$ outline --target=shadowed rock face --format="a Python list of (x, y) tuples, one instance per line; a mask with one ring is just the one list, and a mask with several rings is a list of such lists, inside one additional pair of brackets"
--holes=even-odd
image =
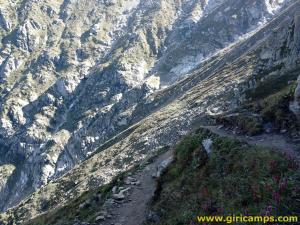
[[(151, 151), (165, 145), (172, 145), (190, 126), (192, 122), (198, 115), (211, 114), (234, 107), (235, 101), (222, 101), (219, 97), (224, 90), (234, 89), (239, 102), (242, 97), (242, 91), (256, 82), (247, 80), (257, 71), (272, 68), (279, 64), (292, 66), (299, 55), (298, 18), (285, 16), (281, 23), (289, 26), (268, 25), (264, 32), (259, 31), (266, 23), (281, 11), (287, 1), (251, 0), (212, 0), (206, 1), (186, 0), (154, 0), (150, 1), (136, 0), (93, 1), (49, 0), (40, 1), (26, 0), (0, 1), (0, 36), (2, 40), (0, 47), (0, 139), (1, 146), (0, 168), (10, 168), (0, 185), (0, 209), (4, 210), (19, 203), (23, 199), (51, 181), (60, 177), (94, 154), (98, 148), (106, 149), (99, 157), (99, 167), (102, 172), (96, 176), (98, 185), (106, 182), (121, 171), (142, 159)], [(268, 39), (246, 58), (241, 59), (231, 66), (227, 65), (251, 50), (250, 46), (266, 37)], [(205, 94), (206, 84), (210, 93), (200, 99), (193, 99), (194, 92)], [(92, 185), (87, 181), (79, 187), (78, 193)], [(54, 193), (59, 185), (47, 185)], [(204, 78), (216, 75), (217, 70), (221, 77), (215, 76), (216, 80)], [(269, 34), (275, 26), (278, 31), (274, 36)], [(32, 215), (40, 211), (39, 207), (33, 207)], [(255, 56), (261, 57), (259, 63), (250, 58)], [(238, 69), (242, 63), (245, 67), (242, 71)], [(107, 164), (117, 154), (116, 160)], [(222, 78), (227, 79), (228, 83), (223, 83)], [(138, 123), (145, 120), (143, 126)]]
[[(295, 92), (295, 99), (291, 106), (292, 111), (300, 118), (300, 74), (297, 81), (297, 86)], [(294, 35), (294, 39), (295, 43), (299, 43), (295, 46), (294, 45), (293, 54), (299, 54), (300, 50), (300, 38), (299, 33), (295, 34)], [(294, 29), (299, 30), (300, 28), (300, 16), (298, 15), (296, 16), (295, 16), (293, 25), (294, 27)]]
[(294, 99), (295, 100), (291, 103), (290, 108), (298, 118), (299, 120), (300, 118), (300, 77), (299, 75), (297, 82), (297, 86), (295, 90)]

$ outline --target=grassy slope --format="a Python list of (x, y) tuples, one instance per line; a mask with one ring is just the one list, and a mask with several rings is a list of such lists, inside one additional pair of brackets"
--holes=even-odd
[[(161, 217), (161, 224), (188, 224), (198, 215), (243, 213), (258, 214), (263, 213), (267, 206), (272, 205), (274, 212), (283, 214), (299, 213), (300, 203), (299, 189), (300, 179), (299, 171), (289, 156), (279, 154), (267, 149), (255, 148), (232, 140), (222, 139), (204, 131), (200, 131), (196, 134), (187, 136), (176, 148), (176, 160), (159, 182), (156, 198), (152, 207)], [(240, 113), (237, 118), (233, 117), (231, 121), (221, 118), (221, 122), (234, 126), (247, 133), (254, 134), (262, 131), (262, 123), (271, 122), (279, 129), (286, 129), (290, 132), (298, 129), (295, 122), (296, 119), (288, 109), (289, 103), (292, 99), (295, 87), (294, 76), (290, 76), (291, 81), (282, 83), (276, 88), (273, 84), (271, 90), (267, 91), (269, 80), (260, 85), (247, 95), (253, 100), (242, 106), (247, 113)], [(94, 221), (101, 210), (106, 199), (110, 196), (112, 187), (122, 180), (118, 178), (112, 184), (91, 192), (85, 193), (80, 197), (68, 203), (68, 205), (49, 212), (34, 219), (27, 224), (34, 225), (71, 224), (77, 218), (82, 221)], [(209, 158), (203, 149), (201, 141), (209, 137), (214, 139), (214, 150)], [(286, 184), (285, 191), (279, 194), (279, 187)], [(85, 207), (78, 209), (84, 203)], [(278, 202), (278, 193), (280, 197), (280, 202)], [(253, 114), (259, 115), (254, 117)]]
[[(265, 214), (268, 207), (272, 206), (272, 215), (300, 215), (300, 176), (299, 169), (294, 160), (287, 155), (283, 155), (268, 149), (254, 147), (232, 140), (216, 136), (207, 131), (199, 130), (194, 134), (188, 135), (176, 146), (174, 162), (163, 175), (158, 182), (158, 187), (152, 208), (160, 217), (160, 223), (145, 222), (147, 225), (154, 224), (168, 225), (193, 224), (197, 215), (214, 215), (245, 214), (256, 215)], [(26, 224), (30, 225), (71, 224), (77, 218), (82, 221), (94, 221), (97, 215), (103, 208), (103, 204), (110, 195), (112, 187), (122, 183), (123, 174), (110, 184), (97, 190), (83, 194), (80, 198), (71, 201), (68, 205), (40, 216)], [(212, 153), (208, 156), (202, 145), (202, 141), (209, 138), (213, 140)], [(80, 207), (83, 203), (85, 207)]]
[(237, 114), (233, 114), (233, 116), (222, 116), (217, 118), (217, 121), (233, 128), (237, 128), (241, 132), (251, 135), (255, 135), (264, 132), (263, 125), (266, 124), (272, 124), (274, 131), (286, 130), (292, 136), (298, 135), (298, 131), (300, 130), (299, 124), (296, 123), (297, 119), (295, 115), (289, 110), (290, 103), (294, 98), (294, 94), (296, 86), (296, 81), (299, 69), (288, 74), (284, 74), (283, 76), (275, 77), (271, 77), (259, 83), (257, 88), (250, 90), (246, 93), (248, 101), (244, 103), (236, 110)]
[[(296, 164), (288, 155), (284, 155), (270, 150), (254, 147), (228, 139), (220, 138), (204, 131), (198, 131), (197, 133), (186, 137), (176, 148), (175, 157), (175, 161), (168, 169), (159, 181), (156, 196), (153, 202), (152, 210), (157, 213), (160, 218), (160, 222), (146, 222), (147, 225), (151, 224), (174, 225), (196, 224), (196, 216), (203, 215), (237, 215), (242, 214), (247, 215), (265, 215), (267, 208), (272, 208), (271, 214), (276, 215), (287, 215), (296, 214), (300, 216), (300, 175), (299, 170)], [(207, 155), (201, 144), (203, 140), (209, 137), (213, 139), (212, 151), (209, 157)]]
[[(147, 164), (152, 162), (156, 156), (152, 156), (143, 163), (126, 172), (121, 174), (114, 179), (110, 184), (102, 186), (97, 189), (92, 191), (88, 191), (83, 194), (78, 198), (74, 199), (64, 206), (58, 208), (50, 211), (35, 218), (23, 224), (26, 225), (69, 225), (74, 224), (75, 220), (88, 222), (93, 223), (95, 220), (105, 208), (104, 204), (107, 199), (111, 198), (112, 192), (113, 187), (120, 187), (124, 185), (124, 178), (128, 177), (128, 173), (133, 173), (144, 168)], [(169, 148), (163, 148), (159, 150), (158, 154), (161, 154)]]
[(115, 186), (120, 186), (126, 173), (124, 173), (114, 179), (114, 181), (107, 185), (102, 186), (98, 190), (90, 191), (86, 192), (79, 197), (71, 201), (66, 205), (50, 211), (35, 218), (25, 223), (25, 225), (72, 225), (75, 220), (89, 222), (94, 222), (96, 218), (103, 209), (104, 211), (104, 204), (107, 199), (112, 195), (112, 188)]

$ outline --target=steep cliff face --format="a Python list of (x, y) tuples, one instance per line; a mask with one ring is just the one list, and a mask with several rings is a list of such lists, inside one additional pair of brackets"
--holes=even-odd
[[(295, 92), (294, 98), (294, 102), (291, 103), (291, 109), (297, 116), (300, 120), (300, 74), (297, 81), (297, 86)], [(300, 24), (300, 18), (299, 16), (295, 17), (295, 18), (293, 26), (298, 28), (299, 30)], [(294, 46), (297, 48), (293, 50), (294, 54), (295, 54), (299, 53), (300, 49), (300, 48), (299, 44), (298, 46)], [(295, 42), (298, 43), (300, 42), (300, 39), (299, 34), (295, 34)]]
[[(67, 194), (62, 196), (59, 190), (68, 192), (72, 181), (80, 183), (70, 195), (77, 195), (85, 190), (109, 181), (119, 172), (132, 166), (148, 155), (151, 151), (175, 142), (199, 115), (217, 113), (233, 107), (242, 99), (242, 90), (255, 85), (254, 74), (279, 66), (286, 69), (294, 66), (299, 57), (298, 19), (291, 16), (297, 13), (298, 5), (286, 12), (274, 22), (262, 27), (279, 12), (287, 1), (251, 0), (211, 0), (207, 1), (163, 0), (144, 1), (110, 0), (85, 1), (81, 0), (40, 0), (9, 0), (0, 2), (0, 36), (2, 40), (0, 54), (0, 154), (1, 171), (9, 169), (0, 185), (0, 209), (4, 210), (17, 204), (27, 196), (69, 171), (76, 179), (70, 181), (65, 177), (46, 187), (45, 201), (52, 197), (64, 201), (71, 197)], [(33, 216), (41, 211), (40, 189), (34, 196), (30, 211), (28, 215)], [(236, 101), (222, 98), (224, 90), (230, 96), (231, 88), (235, 90)], [(251, 45), (262, 40), (255, 52), (251, 51)], [(107, 149), (93, 156), (100, 149)], [(189, 74), (184, 80), (177, 81)]]

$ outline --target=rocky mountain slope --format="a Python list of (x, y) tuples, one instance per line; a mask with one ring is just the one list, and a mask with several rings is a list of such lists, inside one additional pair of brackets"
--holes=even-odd
[[(41, 1), (26, 0), (22, 1), (1, 1), (0, 10), (1, 39), (0, 94), (1, 108), (0, 136), (1, 146), (0, 171), (4, 171), (0, 184), (0, 206), (3, 210), (16, 205), (1, 218), (14, 219), (20, 223), (41, 213), (58, 207), (86, 192), (109, 182), (118, 174), (129, 169), (154, 154), (163, 147), (174, 145), (178, 139), (192, 128), (194, 124), (205, 121), (209, 117), (232, 110), (249, 98), (246, 92), (262, 86), (271, 80), (282, 81), (287, 84), (295, 81), (298, 75), (300, 42), (299, 37), (299, 2), (253, 0), (187, 1), (164, 0), (142, 1), (82, 1)], [(296, 92), (293, 105), (296, 110), (299, 99)]]

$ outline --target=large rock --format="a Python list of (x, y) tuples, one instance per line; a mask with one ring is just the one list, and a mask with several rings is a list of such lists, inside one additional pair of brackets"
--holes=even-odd
[(1, 81), (9, 79), (12, 72), (16, 71), (21, 65), (23, 61), (13, 56), (8, 56), (2, 63), (0, 66), (0, 79)]
[(297, 82), (297, 86), (295, 90), (294, 96), (294, 100), (295, 101), (291, 102), (290, 109), (294, 112), (296, 116), (300, 119), (300, 77), (299, 75)]
[(4, 12), (4, 11), (0, 9), (0, 27), (6, 31), (9, 31), (11, 28), (12, 24), (8, 21), (7, 17)]

